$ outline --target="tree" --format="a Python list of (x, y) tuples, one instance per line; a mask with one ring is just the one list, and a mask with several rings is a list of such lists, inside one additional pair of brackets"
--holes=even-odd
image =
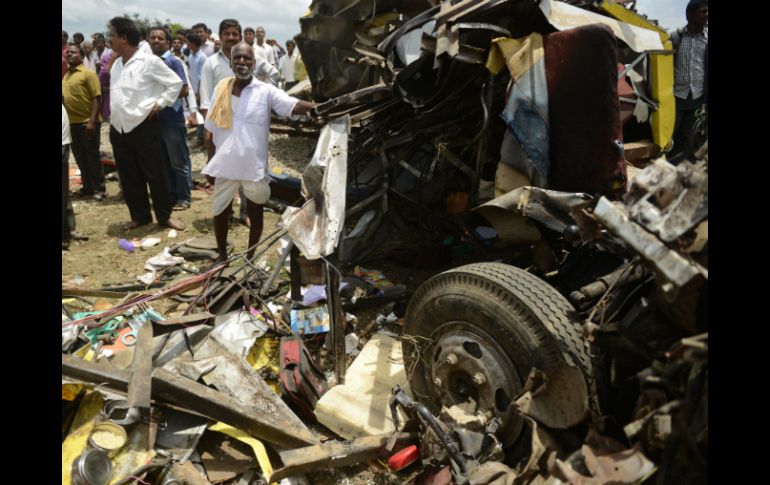
[[(171, 19), (166, 18), (164, 23), (156, 17), (152, 21), (146, 16), (142, 17), (139, 13), (128, 14), (124, 12), (123, 17), (132, 19), (140, 29), (146, 32), (152, 27), (160, 25), (167, 26), (171, 31), (172, 36), (174, 35), (180, 30), (187, 29), (184, 25), (177, 23), (172, 23)], [(109, 25), (107, 25), (107, 30), (109, 33)]]

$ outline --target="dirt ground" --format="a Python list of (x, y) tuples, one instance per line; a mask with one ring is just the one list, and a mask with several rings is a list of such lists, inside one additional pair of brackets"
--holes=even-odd
[[(107, 197), (101, 202), (85, 199), (73, 200), (77, 230), (89, 237), (88, 241), (72, 241), (69, 251), (62, 251), (62, 285), (96, 289), (106, 285), (137, 283), (136, 277), (144, 273), (143, 267), (146, 259), (162, 251), (163, 247), (189, 239), (204, 236), (213, 236), (210, 192), (196, 187), (192, 190), (192, 203), (189, 209), (173, 213), (188, 227), (174, 238), (169, 237), (169, 230), (153, 224), (125, 232), (121, 227), (130, 220), (127, 207), (120, 196), (119, 182), (114, 179), (106, 181)], [(312, 156), (316, 140), (301, 137), (291, 138), (287, 135), (271, 134), (270, 143), (270, 165), (273, 170), (298, 176), (302, 168)], [(152, 248), (128, 253), (118, 246), (119, 239), (140, 240), (146, 236), (160, 237), (162, 243)], [(195, 147), (194, 135), (187, 138), (191, 149), (194, 179), (204, 179), (200, 172), (206, 164), (206, 147)], [(235, 246), (236, 251), (245, 251), (248, 237), (248, 228), (242, 224), (233, 222), (228, 238)], [(113, 159), (108, 136), (108, 125), (103, 123), (101, 135), (102, 158)], [(275, 227), (280, 215), (266, 209), (264, 234), (269, 234)], [(79, 179), (74, 157), (70, 154), (71, 192), (79, 188)], [(274, 259), (276, 254), (274, 249), (267, 254), (269, 259)], [(235, 202), (234, 211), (239, 210)]]
[[(123, 284), (139, 284), (137, 277), (145, 272), (143, 267), (146, 260), (162, 251), (164, 247), (189, 239), (204, 236), (213, 237), (210, 192), (196, 185), (192, 192), (192, 203), (190, 209), (174, 212), (173, 216), (181, 220), (187, 227), (174, 238), (169, 237), (169, 229), (152, 224), (126, 232), (121, 227), (130, 219), (127, 207), (120, 194), (119, 181), (108, 176), (106, 197), (101, 203), (88, 199), (73, 199), (77, 230), (89, 237), (89, 241), (72, 241), (69, 250), (62, 252), (62, 286), (98, 289), (104, 286)], [(299, 176), (315, 150), (316, 139), (270, 133), (270, 169), (275, 172)], [(404, 283), (411, 292), (436, 270), (416, 270), (390, 261), (383, 256), (390, 247), (419, 237), (407, 231), (398, 235), (365, 260), (365, 264), (373, 265), (395, 283)], [(201, 173), (206, 161), (206, 147), (196, 147), (192, 129), (188, 137), (192, 160), (194, 180), (203, 180)], [(233, 243), (237, 252), (246, 250), (249, 228), (237, 222), (232, 222), (227, 240)], [(137, 242), (148, 236), (161, 238), (160, 244), (146, 250), (138, 249), (131, 254), (118, 247), (118, 241), (123, 238)], [(276, 227), (281, 215), (266, 208), (263, 235), (270, 234)], [(102, 125), (101, 138), (102, 158), (113, 159), (108, 133), (108, 123)], [(79, 188), (79, 174), (74, 157), (70, 154), (71, 192)], [(271, 268), (277, 256), (278, 245), (274, 245), (265, 255)], [(237, 198), (232, 209), (237, 213), (238, 203)]]

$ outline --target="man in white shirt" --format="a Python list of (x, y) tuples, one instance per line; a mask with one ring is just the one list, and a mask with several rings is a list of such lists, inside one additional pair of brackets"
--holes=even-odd
[(287, 54), (283, 56), (279, 62), (279, 71), (284, 84), (284, 90), (287, 91), (297, 84), (294, 73), (294, 66), (299, 54), (295, 49), (295, 44), (293, 40), (289, 40), (286, 42)]
[(244, 42), (253, 47), (254, 43), (255, 35), (255, 30), (251, 27), (246, 27), (243, 31)]
[(282, 46), (274, 39), (266, 39), (265, 43), (271, 47), (277, 64), (280, 63), (280, 60), (286, 53)]
[(185, 227), (180, 221), (171, 218), (173, 202), (169, 190), (166, 171), (168, 159), (161, 137), (156, 116), (161, 110), (174, 104), (182, 89), (183, 81), (156, 56), (146, 54), (138, 49), (140, 37), (139, 29), (133, 21), (124, 17), (115, 17), (109, 21), (113, 51), (119, 56), (111, 68), (110, 105), (110, 137), (122, 190), (132, 219), (123, 229), (128, 230), (153, 222), (146, 187), (149, 185), (153, 208), (159, 225), (183, 231)]
[(263, 204), (269, 199), (270, 193), (268, 178), (268, 148), (271, 111), (283, 117), (293, 116), (308, 113), (316, 104), (292, 98), (273, 85), (261, 82), (253, 76), (255, 61), (253, 48), (242, 42), (231, 49), (231, 63), (235, 76), (224, 79), (218, 83), (205, 126), (213, 135), (209, 140), (209, 161), (203, 172), (215, 186), (213, 200), (214, 230), (219, 254), (218, 261), (226, 261), (227, 232), (232, 201), (237, 190), (242, 187), (245, 196), (245, 204), (251, 221), (247, 257), (252, 258), (263, 227)]
[[(232, 47), (241, 41), (242, 30), (239, 21), (232, 19), (224, 19), (219, 25), (219, 36), (222, 41), (222, 49), (214, 55), (206, 59), (202, 69), (200, 87), (200, 98), (199, 110), (205, 118), (214, 92), (214, 88), (221, 80), (234, 75), (231, 65), (230, 56)], [(254, 74), (261, 80), (267, 79), (273, 86), (278, 86), (280, 77), (277, 69), (260, 58), (255, 60)], [(239, 217), (240, 222), (248, 226), (250, 225), (243, 192), (241, 192), (241, 202)]]
[(256, 33), (256, 42), (254, 46), (254, 50), (255, 56), (260, 57), (273, 66), (277, 66), (275, 55), (271, 46), (265, 42), (265, 29), (261, 26), (256, 28), (255, 35)]
[(146, 29), (142, 27), (139, 27), (140, 39), (138, 46), (138, 49), (143, 52), (149, 55), (153, 55), (152, 50), (149, 44), (146, 39), (147, 37), (147, 33)]
[[(230, 53), (233, 46), (242, 41), (242, 34), (241, 27), (238, 21), (234, 19), (225, 19), (219, 25), (219, 35), (222, 40), (222, 49), (215, 55), (208, 57), (204, 63), (201, 72), (199, 92), (200, 96), (199, 110), (205, 116), (209, 106), (216, 84), (226, 77), (233, 76), (230, 60)], [(277, 69), (261, 59), (255, 59), (254, 75), (258, 77), (264, 77), (276, 87), (279, 83), (280, 75)]]
[(209, 39), (208, 28), (205, 23), (198, 23), (193, 26), (192, 29), (201, 39), (201, 43), (200, 50), (208, 57), (212, 56), (215, 52), (214, 46), (214, 42)]
[[(203, 65), (207, 57), (200, 49), (201, 44), (201, 40), (199, 35), (195, 33), (190, 33), (187, 38), (187, 43), (190, 50), (190, 55), (188, 56), (189, 72), (192, 90), (191, 90), (195, 97), (196, 103), (196, 111), (201, 102), (200, 95), (200, 82)], [(197, 128), (197, 136), (198, 144), (203, 146), (204, 142), (204, 128), (201, 122)]]

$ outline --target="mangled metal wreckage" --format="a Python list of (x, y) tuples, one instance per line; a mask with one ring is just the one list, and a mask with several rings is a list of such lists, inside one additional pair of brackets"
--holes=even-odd
[[(655, 474), (664, 482), (708, 476), (708, 252), (707, 144), (696, 163), (671, 164), (657, 157), (670, 148), (674, 117), (672, 47), (664, 30), (612, 1), (572, 2), (509, 0), (424, 2), (315, 0), (296, 40), (306, 63), (318, 118), (330, 120), (315, 156), (327, 162), (311, 164), (303, 179), (304, 195), (315, 202), (283, 216), (294, 243), (313, 258), (333, 254), (346, 263), (357, 262), (388, 238), (404, 221), (464, 237), (495, 263), (476, 263), (441, 273), (422, 285), (409, 301), (403, 343), (413, 396), (435, 415), (457, 406), (487, 423), (474, 432), (445, 422), (441, 433), (423, 412), (423, 462), (450, 460), (455, 483), (503, 480), (584, 483), (634, 483)], [(462, 218), (448, 214), (451, 199), (460, 193)], [(480, 245), (477, 226), (492, 226), (494, 237)], [(394, 393), (394, 402), (415, 409), (416, 404)], [(507, 449), (507, 465), (501, 464), (501, 448)]]

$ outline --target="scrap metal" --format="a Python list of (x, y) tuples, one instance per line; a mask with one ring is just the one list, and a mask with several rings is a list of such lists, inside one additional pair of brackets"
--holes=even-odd
[[(283, 417), (275, 413), (273, 408), (263, 406), (261, 401), (256, 400), (253, 407), (244, 407), (240, 400), (162, 368), (155, 368), (152, 374), (151, 385), (154, 400), (165, 402), (231, 425), (243, 430), (258, 438), (283, 448), (288, 448), (318, 444), (318, 438), (308, 430), (286, 421)], [(73, 381), (99, 385), (117, 392), (126, 392), (130, 378), (130, 372), (103, 365), (91, 363), (73, 356), (62, 354), (62, 376)]]

